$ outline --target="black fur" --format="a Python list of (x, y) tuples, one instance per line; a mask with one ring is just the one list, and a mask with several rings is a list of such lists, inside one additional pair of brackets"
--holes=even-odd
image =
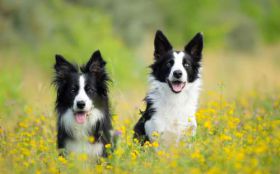
[[(109, 78), (105, 68), (106, 63), (103, 59), (99, 51), (93, 52), (93, 54), (87, 64), (80, 67), (80, 68), (76, 65), (70, 63), (66, 60), (60, 55), (56, 55), (56, 62), (54, 66), (55, 72), (55, 76), (53, 82), (55, 86), (57, 91), (56, 106), (55, 108), (58, 116), (57, 125), (57, 145), (58, 149), (65, 149), (65, 141), (68, 139), (73, 139), (74, 137), (67, 133), (61, 123), (61, 116), (65, 113), (67, 109), (72, 108), (74, 99), (78, 92), (79, 86), (79, 76), (83, 73), (86, 79), (86, 83), (85, 90), (87, 94), (93, 102), (94, 106), (103, 112), (104, 116), (103, 120), (97, 122), (95, 126), (94, 125), (89, 133), (89, 136), (94, 136), (96, 142), (102, 142), (103, 145), (111, 143), (111, 136), (110, 132), (112, 129), (111, 119), (111, 115), (109, 107), (108, 88), (108, 84)], [(105, 150), (103, 155), (106, 155)]]
[[(174, 51), (172, 46), (165, 35), (160, 31), (158, 30), (155, 35), (154, 46), (154, 63), (150, 66), (151, 70), (151, 75), (157, 80), (164, 83), (167, 83), (167, 78), (169, 74), (174, 63), (174, 57), (173, 52), (180, 52), (178, 51)], [(197, 33), (193, 39), (185, 46), (184, 51), (185, 55), (183, 60), (184, 68), (186, 69), (188, 77), (188, 82), (191, 83), (195, 81), (198, 77), (201, 59), (202, 57), (203, 41), (203, 37), (201, 33)], [(146, 135), (144, 126), (146, 121), (150, 119), (155, 112), (156, 112), (154, 108), (152, 108), (153, 102), (146, 97), (145, 101), (146, 103), (146, 107), (145, 111), (141, 112), (141, 117), (138, 121), (134, 128), (134, 138), (137, 138), (143, 144), (144, 142), (149, 140), (147, 135)]]
[(149, 141), (149, 139), (147, 135), (146, 134), (144, 126), (145, 126), (145, 122), (150, 119), (153, 114), (155, 111), (156, 110), (151, 107), (152, 105), (152, 101), (148, 100), (150, 99), (145, 98), (146, 106), (146, 110), (144, 112), (140, 111), (141, 115), (142, 115), (134, 127), (134, 138), (138, 139), (143, 146), (143, 144), (145, 141)]
[[(154, 44), (155, 49), (154, 54), (155, 62), (150, 66), (152, 70), (151, 74), (159, 81), (162, 82), (166, 82), (166, 78), (167, 78), (174, 62), (173, 49), (170, 43), (161, 31), (157, 31), (156, 34)], [(184, 66), (187, 72), (188, 76), (188, 82), (191, 82), (190, 83), (194, 81), (198, 78), (198, 71), (200, 67), (201, 54), (203, 46), (203, 38), (202, 36), (199, 32), (185, 47), (185, 56), (183, 62), (191, 66)]]

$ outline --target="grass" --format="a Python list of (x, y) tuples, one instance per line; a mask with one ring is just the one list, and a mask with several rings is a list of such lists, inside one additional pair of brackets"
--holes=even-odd
[[(156, 142), (152, 143), (147, 143), (141, 148), (136, 141), (132, 139), (132, 126), (136, 121), (128, 118), (121, 122), (118, 118), (122, 115), (114, 115), (113, 120), (116, 129), (122, 132), (116, 150), (106, 159), (101, 159), (100, 164), (95, 164), (84, 154), (74, 155), (70, 155), (67, 159), (57, 156), (55, 137), (55, 120), (53, 115), (44, 115), (38, 114), (30, 107), (25, 108), (24, 113), (18, 116), (15, 126), (11, 129), (3, 125), (0, 130), (1, 141), (0, 144), (1, 151), (0, 158), (0, 163), (1, 173), (88, 173), (94, 171), (98, 173), (181, 173), (188, 171), (191, 173), (279, 173), (280, 151), (280, 93), (273, 97), (243, 97), (230, 102), (224, 100), (220, 101), (214, 101), (207, 103), (197, 112), (198, 128), (197, 136), (193, 138), (187, 137), (177, 146), (173, 146), (169, 149), (160, 149), (154, 150), (160, 145)], [(107, 145), (108, 152), (112, 146)]]
[[(42, 70), (37, 64), (19, 60), (14, 58), (0, 60), (5, 63), (0, 65), (0, 95), (0, 173), (144, 173), (280, 173), (280, 96), (278, 75), (280, 70), (276, 59), (279, 54), (278, 48), (266, 48), (257, 54), (251, 55), (242, 55), (219, 53), (211, 53), (206, 50), (204, 61), (204, 88), (199, 109), (197, 113), (198, 130), (196, 137), (190, 138), (187, 131), (186, 136), (180, 144), (166, 149), (161, 148), (157, 142), (147, 143), (141, 148), (132, 138), (132, 128), (139, 116), (137, 111), (143, 107), (141, 100), (145, 94), (146, 86), (139, 82), (137, 83), (121, 85), (127, 87), (111, 86), (112, 107), (114, 111), (113, 121), (115, 129), (121, 132), (116, 150), (105, 159), (96, 164), (84, 154), (72, 155), (66, 158), (58, 157), (56, 146), (56, 117), (53, 111), (54, 92), (50, 85), (51, 77), (49, 71)], [(108, 151), (112, 148), (107, 144)]]

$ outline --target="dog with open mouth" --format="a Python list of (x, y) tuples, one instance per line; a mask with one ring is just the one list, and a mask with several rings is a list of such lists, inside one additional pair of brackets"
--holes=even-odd
[(56, 61), (54, 66), (55, 72), (54, 83), (57, 92), (56, 105), (56, 111), (58, 115), (57, 126), (57, 146), (62, 155), (72, 152), (79, 153), (84, 153), (93, 157), (106, 156), (105, 145), (111, 143), (112, 124), (111, 123), (111, 115), (109, 107), (108, 88), (108, 84), (109, 78), (105, 68), (106, 63), (103, 59), (99, 50), (93, 53), (89, 61), (84, 65), (80, 67), (67, 61), (62, 55), (55, 55)]
[(142, 115), (134, 128), (134, 138), (136, 138), (143, 143), (146, 141), (155, 141), (154, 133), (159, 134), (161, 144), (168, 144), (179, 141), (183, 135), (185, 130), (190, 129), (192, 135), (195, 135), (197, 125), (195, 115), (198, 103), (201, 83), (201, 64), (203, 44), (203, 36), (201, 33), (197, 33), (191, 41), (185, 46), (183, 51), (175, 51), (166, 37), (161, 31), (157, 31), (155, 36), (154, 45), (154, 62), (150, 67), (152, 71), (149, 77), (149, 81), (150, 87), (147, 95), (145, 99), (146, 105), (146, 109), (141, 113)]

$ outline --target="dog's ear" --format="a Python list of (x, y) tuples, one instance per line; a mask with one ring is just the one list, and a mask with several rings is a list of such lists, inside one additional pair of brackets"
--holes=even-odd
[(191, 55), (196, 61), (200, 61), (202, 56), (203, 42), (203, 37), (202, 33), (197, 33), (193, 38), (185, 47), (185, 52)]
[(55, 55), (56, 62), (54, 66), (54, 68), (56, 72), (56, 74), (60, 76), (60, 75), (62, 76), (63, 74), (67, 74), (71, 72), (75, 72), (77, 71), (76, 67), (69, 62), (62, 56), (57, 54), (58, 55)]
[(155, 33), (154, 47), (155, 51), (154, 49), (154, 55), (155, 59), (159, 58), (160, 57), (167, 52), (171, 50), (172, 50), (172, 46), (169, 42), (165, 35), (161, 32), (163, 31), (157, 30), (156, 35)]
[(103, 59), (100, 51), (98, 50), (94, 52), (85, 67), (86, 71), (96, 73), (96, 72), (100, 72), (103, 71), (106, 64), (106, 63)]

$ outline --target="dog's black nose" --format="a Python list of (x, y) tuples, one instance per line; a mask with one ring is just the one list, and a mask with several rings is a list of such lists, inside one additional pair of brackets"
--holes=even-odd
[(182, 74), (182, 71), (181, 70), (177, 70), (173, 72), (173, 76), (178, 79), (181, 78)]
[(77, 106), (79, 109), (83, 109), (85, 106), (85, 102), (83, 101), (77, 101)]

